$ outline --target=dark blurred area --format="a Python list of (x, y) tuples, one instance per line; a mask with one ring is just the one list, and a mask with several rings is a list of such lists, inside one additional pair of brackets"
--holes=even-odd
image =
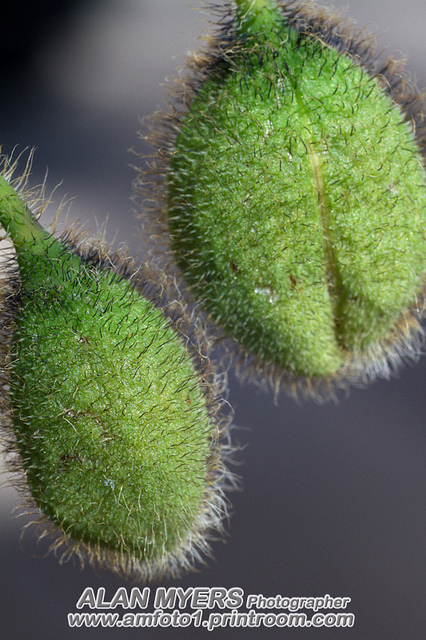
[(0, 63), (2, 78), (15, 78), (17, 72), (21, 71), (25, 73), (37, 49), (50, 39), (53, 32), (63, 27), (71, 11), (75, 10), (85, 2), (85, 0), (63, 0), (59, 3), (54, 0), (47, 0), (30, 3), (26, 0), (2, 0), (2, 19), (0, 25), (0, 48), (1, 52)]
[[(233, 507), (225, 543), (214, 543), (214, 558), (193, 574), (164, 586), (240, 586), (247, 594), (351, 597), (347, 610), (357, 616), (352, 629), (219, 629), (211, 633), (203, 629), (69, 629), (66, 614), (76, 611), (75, 604), (85, 587), (105, 587), (108, 595), (129, 584), (106, 573), (98, 575), (71, 562), (61, 567), (53, 555), (46, 558), (30, 532), (19, 538), (25, 519), (12, 517), (17, 494), (9, 487), (0, 491), (0, 637), (7, 640), (82, 639), (202, 640), (211, 636), (216, 640), (421, 640), (426, 637), (426, 460), (425, 398), (426, 358), (402, 370), (399, 377), (340, 395), (338, 403), (296, 402), (282, 393), (275, 404), (273, 394), (260, 391), (254, 384), (239, 384), (231, 373), (229, 401), (235, 410), (234, 440), (246, 448), (236, 456), (245, 489), (229, 495)], [(140, 162), (128, 150), (147, 151), (137, 137), (140, 119), (162, 105), (164, 77), (172, 74), (205, 26), (205, 14), (190, 9), (188, 0), (81, 0), (69, 2), (3, 2), (0, 29), (0, 141), (6, 154), (37, 146), (30, 184), (41, 184), (48, 168), (48, 192), (58, 185), (45, 218), (53, 215), (62, 199), (73, 198), (69, 219), (81, 219), (91, 229), (107, 220), (107, 238), (129, 243), (133, 252), (143, 251), (143, 242), (136, 234), (131, 197), (132, 163)], [(426, 86), (426, 6), (423, 0), (394, 1), (336, 0), (332, 3), (381, 36), (380, 45), (407, 55), (420, 86)]]

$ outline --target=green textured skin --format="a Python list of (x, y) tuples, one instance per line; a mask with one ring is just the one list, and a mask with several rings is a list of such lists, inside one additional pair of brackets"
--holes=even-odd
[(175, 550), (191, 529), (201, 508), (206, 489), (206, 466), (210, 443), (210, 424), (204, 396), (189, 353), (167, 320), (149, 301), (142, 297), (122, 277), (83, 261), (51, 239), (51, 247), (36, 257), (28, 251), (20, 252), (19, 260), (22, 284), (12, 346), (11, 404), (18, 445), (31, 493), (41, 510), (69, 536), (92, 545), (132, 554), (143, 560), (161, 559), (165, 552)]
[(217, 69), (211, 73), (189, 107), (171, 156), (168, 189), (169, 226), (177, 261), (194, 292), (214, 319), (239, 342), (262, 359), (298, 375), (313, 377), (334, 376), (347, 361), (385, 340), (403, 313), (414, 303), (423, 283), (426, 266), (426, 191), (422, 162), (410, 127), (377, 82), (351, 59), (317, 40), (301, 37), (286, 25), (277, 9), (262, 33), (243, 34)]

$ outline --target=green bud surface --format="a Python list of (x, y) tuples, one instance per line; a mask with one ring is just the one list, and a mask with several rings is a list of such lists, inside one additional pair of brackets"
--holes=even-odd
[(299, 3), (267, 0), (239, 0), (219, 36), (213, 42), (210, 52), (192, 60), (193, 75), (177, 96), (174, 113), (160, 120), (169, 151), (158, 162), (168, 189), (163, 205), (176, 261), (196, 298), (225, 332), (268, 367), (313, 381), (338, 379), (345, 376), (386, 374), (393, 356), (396, 361), (418, 327), (415, 317), (424, 283), (426, 266), (426, 187), (421, 148), (424, 143), (424, 122), (417, 96), (411, 92), (398, 65), (390, 61), (381, 69), (376, 68), (372, 50), (334, 15)]
[(55, 239), (39, 225), (12, 187), (1, 177), (0, 188), (0, 220), (15, 245), (20, 277), (14, 296), (14, 329), (10, 350), (10, 411), (17, 447), (31, 496), (40, 510), (60, 529), (63, 541), (72, 543), (79, 554), (124, 574), (156, 576), (191, 565), (199, 551), (209, 550), (205, 540), (209, 526), (220, 528), (222, 506), (218, 479), (223, 469), (218, 452), (218, 428), (208, 402), (208, 391), (188, 348), (164, 314), (105, 259), (79, 255), (63, 242)]

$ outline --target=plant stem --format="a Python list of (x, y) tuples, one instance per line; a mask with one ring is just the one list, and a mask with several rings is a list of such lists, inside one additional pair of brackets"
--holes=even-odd
[(253, 34), (265, 31), (274, 27), (278, 19), (281, 19), (281, 13), (275, 1), (276, 0), (236, 0), (237, 12), (237, 17), (239, 24), (239, 32), (242, 34)]
[(31, 212), (27, 205), (11, 185), (7, 182), (5, 178), (0, 177), (0, 222), (12, 241), (18, 254), (29, 250), (33, 253), (40, 253), (45, 249), (47, 240), (51, 238), (50, 234), (42, 227)]

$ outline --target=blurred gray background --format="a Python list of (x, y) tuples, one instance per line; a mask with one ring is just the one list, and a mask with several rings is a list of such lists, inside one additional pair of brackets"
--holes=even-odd
[[(75, 610), (75, 604), (85, 586), (104, 587), (111, 596), (124, 582), (105, 573), (98, 576), (71, 563), (61, 568), (53, 557), (41, 558), (31, 533), (19, 541), (22, 520), (12, 516), (17, 494), (8, 487), (0, 492), (0, 637), (11, 640), (55, 638), (102, 639), (227, 639), (422, 640), (426, 635), (426, 455), (425, 402), (426, 359), (404, 369), (397, 380), (378, 382), (367, 389), (354, 389), (337, 404), (298, 403), (282, 394), (275, 406), (272, 394), (264, 394), (253, 385), (238, 383), (231, 374), (229, 399), (235, 410), (236, 440), (247, 448), (238, 456), (245, 490), (230, 496), (233, 506), (226, 543), (214, 544), (214, 558), (206, 568), (168, 586), (240, 586), (247, 593), (295, 596), (343, 595), (353, 599), (348, 609), (356, 615), (355, 628), (343, 630), (223, 629), (212, 632), (190, 629), (117, 630), (68, 628), (66, 614)], [(127, 151), (132, 147), (144, 150), (137, 138), (138, 120), (163, 104), (163, 80), (182, 64), (186, 50), (197, 48), (196, 38), (205, 28), (205, 13), (191, 9), (187, 0), (82, 0), (71, 2), (3, 0), (0, 45), (0, 139), (4, 153), (36, 146), (31, 185), (41, 184), (48, 169), (48, 190), (61, 183), (54, 193), (55, 206), (72, 197), (71, 218), (86, 221), (89, 229), (107, 219), (108, 238), (127, 242), (135, 253), (140, 248), (130, 199), (134, 157)], [(409, 58), (409, 67), (422, 87), (426, 87), (426, 2), (422, 0), (337, 0), (333, 3), (378, 35), (381, 46)]]

